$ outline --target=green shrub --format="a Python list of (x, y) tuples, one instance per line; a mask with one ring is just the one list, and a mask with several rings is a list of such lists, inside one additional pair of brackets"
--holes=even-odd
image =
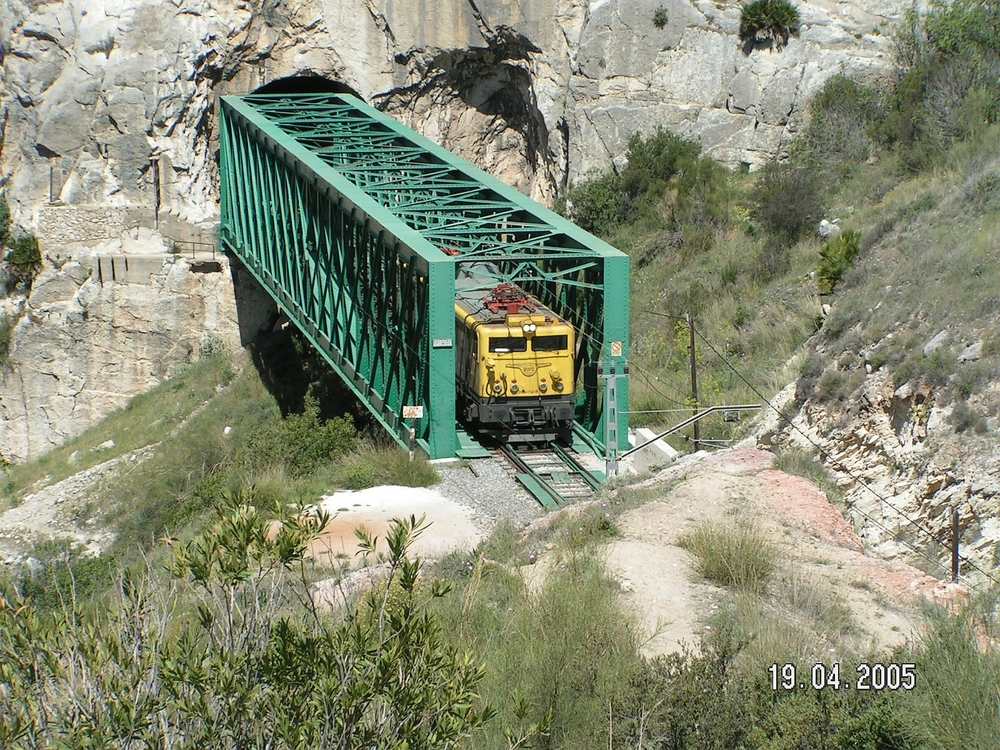
[(324, 420), (320, 417), (318, 404), (314, 398), (307, 397), (303, 412), (275, 420), (256, 433), (248, 442), (243, 460), (247, 464), (261, 467), (276, 466), (284, 467), (293, 476), (309, 474), (351, 451), (356, 443), (356, 432), (350, 419), (345, 417)]
[(626, 217), (626, 197), (623, 191), (620, 176), (612, 171), (602, 175), (591, 175), (569, 191), (567, 203), (568, 212), (573, 221), (587, 231), (600, 235), (606, 236), (613, 232)]
[(683, 535), (678, 543), (695, 558), (695, 568), (699, 574), (716, 583), (743, 591), (760, 592), (765, 588), (775, 568), (776, 552), (765, 536), (752, 524), (724, 524), (705, 522)]
[(5, 198), (0, 198), (0, 249), (5, 248), (10, 235), (11, 217), (9, 206)]
[(475, 733), (468, 746), (480, 750), (509, 750), (512, 746), (505, 734), (537, 734), (535, 748), (608, 748), (608, 705), (619, 705), (619, 696), (639, 663), (636, 635), (631, 617), (618, 606), (619, 589), (606, 575), (595, 553), (578, 549), (567, 553), (567, 564), (553, 566), (536, 592), (530, 590), (516, 569), (493, 565), (477, 557), (471, 573), (460, 567), (451, 592), (433, 607), (451, 644), (476, 654), (482, 661), (486, 675), (481, 685), (483, 698), (497, 710), (497, 719)]
[(742, 7), (739, 34), (741, 40), (749, 46), (761, 41), (769, 41), (780, 47), (788, 42), (790, 35), (797, 33), (800, 25), (800, 15), (796, 7), (786, 0), (754, 0)]
[(896, 144), (904, 165), (913, 171), (937, 164), (949, 143), (997, 121), (1000, 116), (1000, 5), (980, 0), (959, 0), (953, 3), (934, 3), (927, 14), (909, 10), (896, 34), (896, 55), (899, 72), (888, 98), (887, 115), (878, 132), (887, 143)]
[(10, 243), (6, 259), (10, 269), (10, 278), (16, 284), (23, 284), (29, 290), (41, 267), (42, 259), (37, 238), (29, 234), (24, 234), (14, 238)]
[(789, 164), (771, 162), (760, 171), (754, 185), (752, 216), (779, 242), (791, 244), (815, 227), (822, 215), (822, 202), (818, 175), (813, 169)]
[(814, 168), (826, 173), (831, 181), (844, 176), (854, 167), (866, 161), (876, 149), (878, 143), (874, 133), (884, 117), (879, 91), (837, 73), (828, 79), (809, 103), (809, 119), (805, 128), (792, 144), (793, 157), (804, 160)]
[(665, 28), (669, 20), (667, 9), (661, 5), (656, 8), (653, 15), (653, 24), (657, 29), (661, 29)]
[[(252, 493), (229, 497), (216, 523), (198, 538), (175, 548), (168, 582), (158, 580), (150, 570), (120, 574), (113, 599), (105, 606), (86, 610), (78, 599), (51, 613), (41, 612), (14, 592), (0, 592), (0, 746), (6, 748), (47, 747), (270, 747), (280, 749), (333, 746), (346, 750), (377, 747), (453, 747), (493, 716), (478, 694), (484, 673), (471, 657), (447, 644), (439, 622), (428, 610), (428, 602), (445, 595), (443, 586), (422, 586), (420, 563), (406, 556), (423, 527), (417, 520), (394, 521), (387, 531), (389, 580), (336, 619), (319, 616), (301, 569), (309, 547), (321, 534), (328, 518), (308, 518), (279, 508), (277, 521), (264, 514)], [(363, 536), (361, 550), (374, 555), (375, 539)]]
[[(585, 229), (603, 236), (611, 235), (622, 223), (634, 220), (642, 210), (653, 210), (653, 206), (662, 198), (672, 180), (685, 170), (699, 168), (705, 173), (713, 167), (700, 165), (700, 146), (695, 142), (660, 128), (648, 136), (636, 133), (630, 138), (626, 154), (627, 164), (620, 172), (610, 171), (602, 175), (592, 175), (571, 189), (566, 197), (570, 218)], [(685, 186), (701, 185), (692, 178)], [(720, 184), (716, 178), (715, 190)]]
[(846, 231), (826, 242), (820, 252), (820, 262), (817, 277), (819, 294), (830, 294), (860, 252), (860, 233), (856, 231)]
[(7, 315), (0, 313), (0, 371), (7, 366), (13, 333), (14, 323)]
[(960, 400), (955, 402), (948, 420), (954, 429), (956, 433), (962, 433), (971, 430), (978, 434), (982, 434), (986, 432), (988, 427), (985, 417), (977, 412), (964, 401)]

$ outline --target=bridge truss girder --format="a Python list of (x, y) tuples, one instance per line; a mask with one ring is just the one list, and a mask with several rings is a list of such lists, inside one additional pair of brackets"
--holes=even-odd
[[(221, 242), (232, 250), (389, 433), (405, 446), (419, 446), (432, 458), (454, 455), (458, 445), (455, 417), (455, 281), (458, 265), (490, 261), (497, 281), (515, 281), (572, 322), (583, 333), (579, 362), (581, 393), (577, 413), (580, 435), (600, 449), (604, 440), (601, 393), (592, 374), (599, 358), (624, 365), (628, 343), (628, 257), (352, 96), (320, 94), (225, 97), (222, 105), (220, 164), (222, 207)], [(621, 449), (627, 447), (627, 388), (619, 387)], [(423, 417), (403, 419), (403, 406), (423, 407)]]

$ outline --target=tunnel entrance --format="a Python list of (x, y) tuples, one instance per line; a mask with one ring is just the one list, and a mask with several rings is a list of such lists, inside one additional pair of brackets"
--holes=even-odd
[(306, 74), (279, 78), (271, 81), (255, 89), (253, 93), (257, 94), (322, 93), (347, 94), (363, 99), (357, 91), (344, 83), (318, 75)]

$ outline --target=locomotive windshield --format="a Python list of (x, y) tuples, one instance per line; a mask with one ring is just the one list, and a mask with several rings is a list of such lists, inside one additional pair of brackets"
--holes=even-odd
[(489, 340), (489, 351), (495, 353), (525, 352), (527, 349), (527, 339), (520, 337), (491, 337)]
[(557, 351), (566, 350), (568, 343), (568, 337), (565, 335), (547, 335), (543, 336), (535, 336), (532, 340), (532, 351)]

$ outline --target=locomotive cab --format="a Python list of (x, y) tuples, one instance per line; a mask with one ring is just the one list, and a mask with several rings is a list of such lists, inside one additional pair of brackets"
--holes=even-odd
[(575, 400), (575, 331), (569, 323), (518, 288), (503, 283), (491, 290), (475, 292), (460, 290), (455, 304), (458, 348), (457, 354), (460, 412), (467, 424), (508, 441), (550, 440), (559, 437), (568, 443), (571, 433)]

